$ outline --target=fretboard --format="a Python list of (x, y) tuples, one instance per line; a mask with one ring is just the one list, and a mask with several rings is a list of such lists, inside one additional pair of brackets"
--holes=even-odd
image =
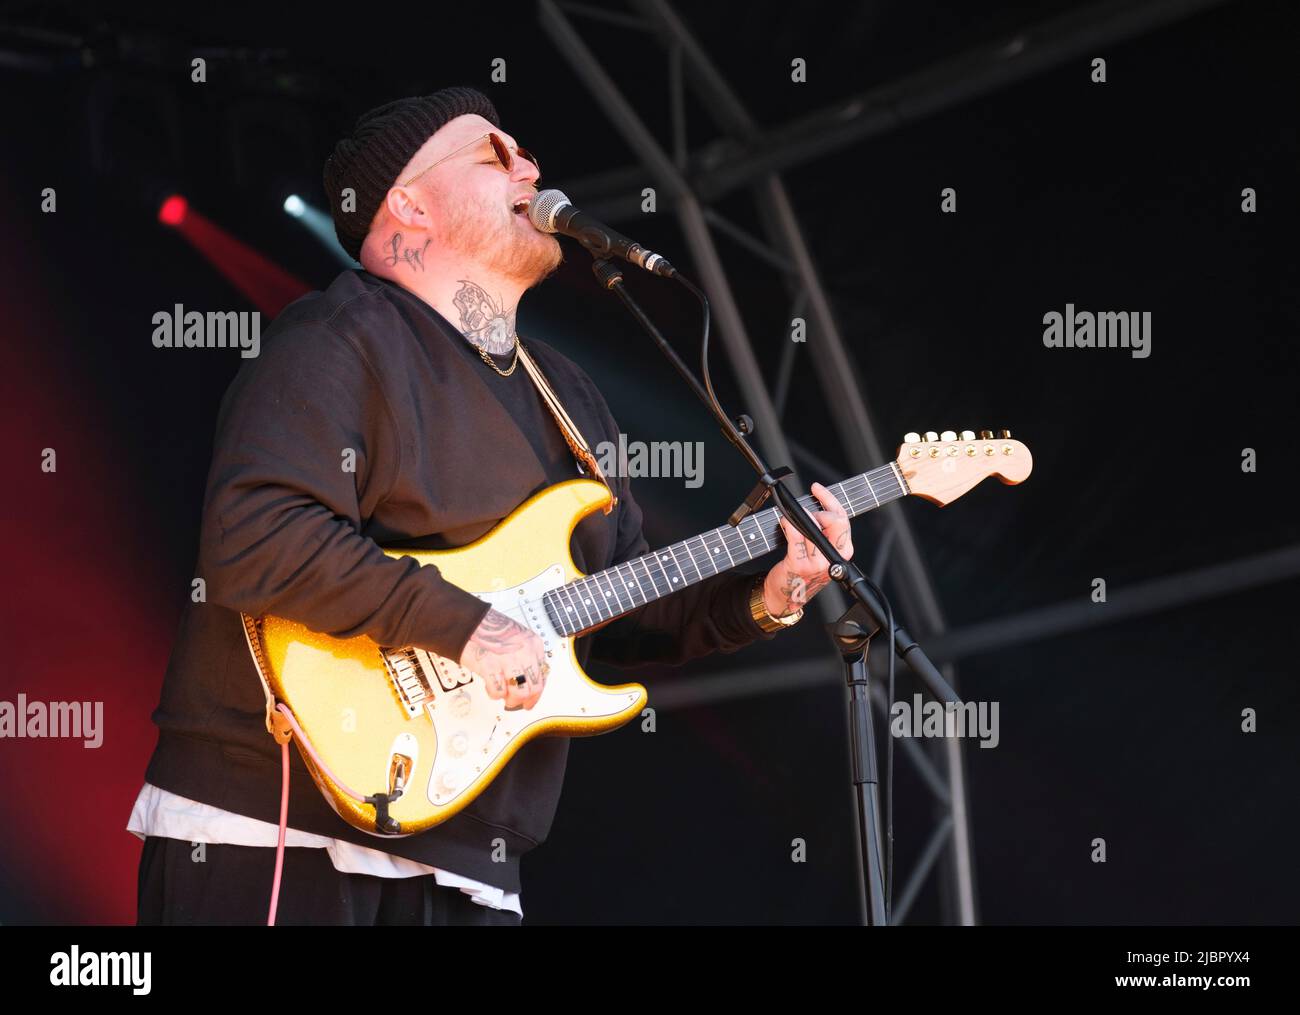
[[(784, 541), (775, 507), (747, 515), (737, 526), (725, 525), (557, 587), (542, 596), (549, 617), (560, 635), (572, 636), (780, 548)], [(891, 463), (828, 487), (852, 518), (910, 493), (899, 470)], [(813, 495), (798, 498), (800, 505), (812, 511), (823, 510)]]

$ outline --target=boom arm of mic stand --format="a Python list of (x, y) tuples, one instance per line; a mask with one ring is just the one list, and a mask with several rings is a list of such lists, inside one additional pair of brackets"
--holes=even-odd
[[(623, 284), (624, 278), (621, 267), (608, 258), (600, 257), (593, 262), (592, 269), (602, 287), (614, 292), (686, 382), (700, 401), (716, 416), (715, 410), (707, 392), (684, 361), (667, 342), (654, 324), (625, 289)], [(724, 414), (722, 430), (724, 434), (733, 444), (738, 444), (734, 429)], [(747, 425), (752, 430), (752, 422)]]

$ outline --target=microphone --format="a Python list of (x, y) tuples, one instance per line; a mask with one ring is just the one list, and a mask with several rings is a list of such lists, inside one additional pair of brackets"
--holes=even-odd
[(540, 192), (530, 203), (527, 214), (534, 227), (543, 232), (563, 234), (579, 241), (596, 257), (618, 256), (650, 272), (665, 277), (675, 277), (676, 271), (666, 259), (648, 250), (574, 207), (567, 195), (556, 189), (549, 189)]

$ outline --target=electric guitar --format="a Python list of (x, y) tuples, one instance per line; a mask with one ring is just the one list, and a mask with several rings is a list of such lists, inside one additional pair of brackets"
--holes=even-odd
[[(489, 697), (480, 677), (455, 662), (420, 648), (380, 646), (366, 636), (337, 640), (280, 617), (243, 618), (245, 633), (268, 699), (268, 729), (283, 743), (296, 723), (300, 753), (320, 790), (342, 818), (360, 830), (379, 836), (415, 835), (448, 819), (470, 804), (527, 742), (544, 735), (583, 736), (611, 731), (638, 716), (648, 699), (641, 684), (601, 685), (588, 678), (577, 663), (574, 638), (657, 599), (778, 549), (783, 543), (776, 507), (753, 512), (734, 526), (726, 525), (586, 576), (575, 567), (568, 548), (572, 531), (583, 518), (608, 504), (612, 496), (601, 482), (574, 478), (538, 492), (477, 541), (448, 551), (384, 550), (386, 554), (437, 566), (444, 577), (538, 634), (545, 647), (550, 673), (534, 708), (507, 710), (501, 700)], [(997, 438), (991, 431), (908, 434), (894, 462), (828, 487), (852, 518), (909, 494), (945, 506), (991, 475), (1010, 485), (1026, 480), (1032, 469), (1031, 453), (1005, 429)], [(811, 495), (800, 500), (811, 511), (821, 507)], [(290, 724), (276, 703), (293, 713)]]

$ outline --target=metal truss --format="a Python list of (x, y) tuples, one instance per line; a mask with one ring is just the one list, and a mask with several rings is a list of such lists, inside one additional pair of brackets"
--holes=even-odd
[[(659, 201), (675, 212), (709, 298), (763, 456), (773, 464), (803, 464), (826, 476), (839, 472), (784, 435), (779, 424), (799, 343), (787, 341), (773, 386), (765, 382), (711, 231), (716, 230), (780, 273), (791, 297), (791, 317), (807, 317), (819, 353), (812, 361), (852, 471), (863, 472), (887, 460), (852, 360), (780, 172), (952, 106), (1072, 59), (1179, 19), (1223, 0), (1156, 0), (1140, 5), (1114, 0), (1067, 14), (987, 46), (776, 129), (764, 129), (755, 121), (667, 0), (629, 0), (633, 14), (552, 0), (538, 0), (542, 28), (639, 159), (637, 166), (612, 169), (567, 185), (586, 209), (609, 220), (637, 216), (646, 179), (653, 181)], [(968, 654), (1151, 608), (1152, 603), (1223, 589), (1225, 574), (1216, 574), (1217, 584), (1167, 578), (1168, 587), (1113, 594), (1109, 610), (1083, 612), (1068, 605), (949, 632), (935, 587), (904, 511), (896, 501), (869, 516), (878, 527), (870, 574), (880, 584), (889, 572), (903, 622), (921, 639), (951, 685), (957, 687), (955, 660)], [(967, 926), (978, 921), (965, 771), (960, 738), (926, 740), (898, 739), (898, 750), (913, 766), (935, 802), (935, 823), (894, 900), (893, 921), (903, 922), (931, 874), (937, 876), (943, 921)], [(654, 137), (574, 27), (569, 15), (597, 19), (647, 33), (668, 53), (672, 152)], [(677, 683), (656, 693), (656, 707), (682, 707), (752, 695), (827, 686), (839, 677), (838, 661), (830, 654), (816, 659)], [(756, 237), (712, 209), (709, 203), (743, 186), (751, 189), (765, 237)], [(687, 150), (683, 99), (687, 82), (722, 134), (694, 154)], [(1300, 570), (1300, 549), (1242, 572), (1239, 564), (1225, 567), (1234, 575)], [(847, 605), (838, 587), (831, 585), (816, 600), (826, 622), (838, 618)], [(885, 694), (878, 679), (872, 686), (872, 701), (887, 727)], [(878, 651), (871, 659), (873, 673), (882, 676), (888, 658)], [(791, 485), (804, 492), (797, 475)]]

